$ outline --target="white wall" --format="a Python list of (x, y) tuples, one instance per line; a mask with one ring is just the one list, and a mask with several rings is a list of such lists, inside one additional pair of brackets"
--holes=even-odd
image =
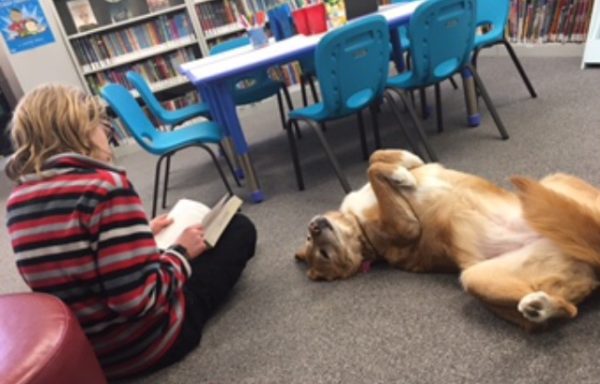
[(45, 82), (58, 82), (83, 87), (65, 44), (54, 13), (51, 0), (39, 0), (54, 36), (55, 42), (27, 51), (11, 54), (3, 38), (0, 38), (0, 65), (13, 94), (18, 98), (24, 93)]

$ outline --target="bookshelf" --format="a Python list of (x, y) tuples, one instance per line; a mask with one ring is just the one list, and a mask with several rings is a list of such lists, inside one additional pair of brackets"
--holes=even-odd
[[(120, 83), (131, 89), (125, 78), (125, 73), (132, 69), (138, 71), (148, 80), (153, 91), (160, 94), (173, 89), (192, 88), (185, 78), (179, 75), (177, 69), (181, 63), (206, 56), (213, 45), (231, 38), (243, 35), (246, 31), (237, 21), (241, 13), (247, 14), (269, 9), (283, 2), (282, 0), (53, 0), (54, 11), (65, 43), (82, 83), (95, 95), (107, 81)], [(297, 82), (299, 66), (289, 65), (284, 68), (285, 79), (291, 84)], [(131, 91), (137, 97), (137, 92)]]
[(584, 43), (587, 37), (594, 0), (511, 0), (508, 27), (506, 31), (508, 39), (512, 42), (528, 44), (551, 43)]
[[(102, 86), (108, 81), (120, 83), (131, 89), (131, 85), (126, 81), (125, 73), (132, 69), (142, 73), (150, 83), (151, 88), (158, 93), (177, 87), (184, 86), (187, 81), (177, 71), (179, 64), (202, 57), (200, 38), (190, 16), (187, 1), (180, 0), (54, 0), (53, 4), (64, 40), (81, 79), (91, 93), (97, 94)], [(137, 92), (131, 91), (137, 97)]]

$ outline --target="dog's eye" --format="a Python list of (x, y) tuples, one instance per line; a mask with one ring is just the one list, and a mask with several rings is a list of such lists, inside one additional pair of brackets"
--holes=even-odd
[(323, 258), (328, 259), (329, 259), (329, 256), (327, 252), (323, 250), (320, 250), (320, 254)]

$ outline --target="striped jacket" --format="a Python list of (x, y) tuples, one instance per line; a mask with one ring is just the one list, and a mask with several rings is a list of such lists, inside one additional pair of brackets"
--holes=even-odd
[(22, 177), (7, 201), (7, 225), (19, 271), (32, 290), (56, 295), (70, 306), (91, 342), (108, 378), (120, 377), (143, 371), (153, 365), (172, 345), (180, 331), (185, 309), (183, 286), (191, 272), (189, 265), (182, 256), (172, 251), (162, 253), (158, 250), (139, 197), (122, 170), (77, 154), (61, 154), (47, 160), (41, 175), (31, 174)]

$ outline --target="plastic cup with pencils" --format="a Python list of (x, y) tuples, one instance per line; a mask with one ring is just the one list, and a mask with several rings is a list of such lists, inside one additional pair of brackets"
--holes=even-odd
[(266, 20), (266, 15), (264, 11), (257, 12), (259, 13), (248, 15), (250, 16), (242, 15), (240, 17), (240, 22), (246, 30), (251, 43), (254, 48), (259, 48), (268, 45), (268, 38), (265, 32), (264, 28)]

